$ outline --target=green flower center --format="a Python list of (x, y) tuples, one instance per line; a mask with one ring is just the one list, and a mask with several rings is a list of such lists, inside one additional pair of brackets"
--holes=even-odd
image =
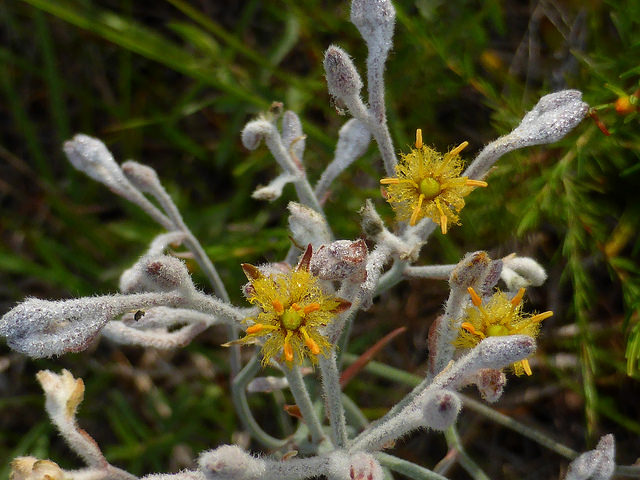
[(427, 177), (420, 181), (419, 187), (420, 193), (424, 195), (426, 200), (430, 200), (437, 196), (440, 192), (441, 186), (438, 181), (431, 177)]
[(303, 316), (297, 311), (292, 308), (289, 308), (283, 312), (280, 318), (280, 321), (283, 327), (288, 330), (296, 330), (301, 324), (303, 320)]
[(487, 329), (487, 336), (505, 336), (509, 334), (509, 331), (505, 326), (501, 325), (490, 325)]

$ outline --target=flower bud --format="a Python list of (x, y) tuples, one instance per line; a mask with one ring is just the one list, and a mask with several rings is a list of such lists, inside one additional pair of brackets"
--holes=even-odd
[(361, 226), (363, 232), (366, 237), (370, 239), (374, 239), (386, 229), (381, 218), (375, 209), (370, 199), (367, 199), (364, 205), (359, 212), (362, 217)]
[(518, 148), (533, 145), (552, 143), (561, 139), (580, 123), (587, 113), (589, 108), (588, 104), (582, 101), (582, 93), (577, 90), (565, 90), (543, 96), (531, 111), (527, 113), (517, 128), (508, 135), (518, 138)]
[(60, 301), (50, 301), (31, 298), (21, 303), (5, 314), (0, 320), (0, 336), (6, 336), (9, 348), (34, 358), (48, 357), (85, 350), (109, 321), (131, 310), (148, 308), (153, 306), (177, 304), (182, 301), (182, 292), (175, 292), (180, 294), (163, 294), (155, 293), (132, 295), (109, 295), (98, 297), (89, 297)]
[(48, 370), (42, 370), (37, 373), (36, 378), (41, 385), (46, 395), (46, 402), (45, 407), (49, 415), (52, 419), (69, 420), (75, 417), (77, 406), (82, 402), (84, 394), (84, 384), (81, 378), (75, 379), (68, 370), (63, 369), (61, 374), (56, 374)]
[(615, 470), (615, 443), (613, 435), (609, 434), (601, 438), (595, 449), (582, 454), (575, 459), (570, 465), (565, 480), (608, 480), (612, 478)]
[(446, 390), (438, 390), (434, 392), (429, 391), (424, 398), (422, 405), (422, 424), (433, 429), (443, 431), (453, 424), (457, 418), (461, 408), (461, 402), (458, 396), (454, 392)]
[(207, 451), (201, 454), (198, 461), (199, 468), (207, 480), (259, 480), (265, 473), (265, 462), (252, 456), (237, 446), (233, 445), (224, 445), (214, 450)]
[(258, 187), (252, 194), (252, 198), (263, 201), (273, 201), (279, 198), (282, 194), (283, 189), (286, 184), (294, 182), (300, 178), (298, 177), (283, 173), (275, 178), (267, 185)]
[(56, 463), (49, 460), (40, 460), (34, 457), (29, 456), (27, 457), (18, 457), (11, 461), (10, 465), (11, 469), (9, 480), (63, 480), (64, 476), (64, 472)]
[(247, 123), (241, 133), (241, 140), (243, 145), (249, 150), (255, 150), (260, 144), (264, 137), (271, 133), (273, 126), (267, 121), (263, 119), (257, 119)]
[(139, 259), (139, 261), (121, 275), (120, 282), (120, 290), (125, 293), (158, 292), (167, 292), (179, 289), (188, 292), (195, 288), (192, 282), (184, 262), (174, 257), (166, 255), (159, 255), (151, 256), (145, 255)]
[(139, 190), (146, 193), (151, 193), (163, 189), (159, 179), (155, 170), (148, 166), (129, 159), (121, 165), (122, 171), (129, 181)]
[(501, 396), (507, 381), (506, 375), (501, 370), (491, 369), (482, 369), (477, 372), (477, 378), (475, 382), (481, 395), (484, 400), (490, 403), (495, 403)]
[(516, 362), (532, 355), (536, 349), (536, 345), (535, 341), (532, 337), (525, 335), (510, 335), (508, 336), (501, 336), (489, 337), (481, 341), (471, 354), (477, 356), (478, 360), (477, 368), (482, 368), (501, 369)]
[(340, 280), (349, 279), (350, 281), (360, 283), (366, 280), (367, 275), (366, 270), (366, 262), (368, 254), (368, 250), (365, 241), (361, 239), (356, 241), (342, 240), (335, 241), (328, 245), (322, 245), (316, 249), (311, 259), (310, 268), (312, 273), (316, 276), (324, 280)]
[(395, 23), (395, 10), (390, 0), (352, 0), (350, 20), (357, 28), (368, 46), (369, 50), (388, 52), (391, 46)]
[(289, 202), (288, 207), (290, 212), (289, 221), (289, 226), (293, 240), (299, 246), (303, 247), (310, 244), (315, 248), (322, 244), (330, 243), (331, 237), (326, 221), (323, 216), (314, 210), (301, 204), (294, 202)]
[(488, 275), (492, 272), (492, 260), (485, 251), (478, 251), (477, 252), (467, 253), (459, 263), (455, 267), (450, 276), (449, 282), (452, 288), (456, 288), (465, 290), (469, 287), (475, 288), (483, 284)]
[(124, 192), (131, 187), (112, 155), (103, 142), (95, 138), (82, 134), (76, 134), (72, 140), (64, 142), (63, 149), (67, 157), (74, 167), (118, 193)]
[(362, 452), (354, 454), (351, 458), (351, 463), (349, 471), (349, 480), (381, 480), (385, 477), (382, 468), (376, 459), (372, 455)]
[(326, 75), (329, 93), (333, 96), (348, 103), (348, 100), (358, 96), (363, 85), (360, 77), (352, 61), (346, 52), (342, 49), (333, 45), (326, 50), (324, 60), (324, 67)]
[(500, 276), (505, 283), (509, 291), (514, 291), (531, 286), (539, 286), (543, 284), (547, 277), (545, 270), (534, 259), (527, 257), (522, 257), (510, 256), (503, 259), (503, 268)]
[(0, 321), (0, 335), (7, 337), (7, 345), (14, 350), (34, 358), (50, 357), (72, 351), (81, 351), (87, 348), (98, 334), (105, 324), (119, 313), (116, 306), (107, 301), (103, 301), (89, 297), (85, 299), (65, 301), (49, 301), (31, 298), (21, 303), (5, 314)]

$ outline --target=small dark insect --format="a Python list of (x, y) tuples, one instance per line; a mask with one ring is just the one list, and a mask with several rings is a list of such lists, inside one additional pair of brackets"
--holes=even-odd
[(147, 312), (140, 310), (138, 310), (134, 315), (134, 319), (135, 321), (139, 321), (145, 314)]

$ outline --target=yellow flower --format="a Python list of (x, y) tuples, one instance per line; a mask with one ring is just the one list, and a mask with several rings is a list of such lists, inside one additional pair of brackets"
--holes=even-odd
[[(534, 315), (522, 313), (522, 299), (526, 290), (522, 288), (510, 301), (504, 292), (496, 292), (491, 298), (486, 305), (482, 306), (482, 300), (472, 287), (467, 288), (474, 304), (466, 309), (465, 316), (458, 335), (452, 345), (464, 349), (470, 349), (474, 347), (484, 338), (492, 336), (519, 335), (527, 335), (534, 338), (538, 335), (541, 322), (552, 316), (553, 312), (549, 311)], [(531, 376), (532, 372), (528, 360), (524, 359), (511, 365), (512, 370), (518, 376), (524, 373)]]
[(246, 329), (247, 335), (238, 341), (242, 343), (254, 343), (264, 336), (264, 343), (262, 347), (263, 365), (268, 364), (270, 360), (282, 351), (287, 365), (301, 364), (307, 356), (315, 365), (318, 355), (326, 355), (332, 345), (320, 332), (320, 328), (329, 324), (338, 313), (347, 309), (351, 304), (346, 300), (328, 295), (323, 292), (316, 278), (309, 271), (312, 250), (309, 244), (298, 266), (289, 272), (270, 276), (263, 275), (254, 265), (242, 264), (242, 268), (250, 282), (248, 289), (248, 302), (258, 305), (261, 310), (256, 317), (246, 319), (254, 323)]
[(442, 233), (446, 235), (448, 224), (459, 224), (458, 212), (466, 205), (463, 197), (467, 195), (476, 187), (487, 187), (487, 182), (460, 177), (462, 170), (462, 162), (459, 154), (469, 143), (464, 142), (444, 155), (429, 147), (423, 145), (421, 129), (417, 129), (415, 149), (402, 157), (396, 168), (396, 177), (380, 179), (380, 183), (386, 186), (386, 198), (394, 210), (399, 220), (408, 221), (413, 227), (421, 218), (428, 217), (441, 226)]

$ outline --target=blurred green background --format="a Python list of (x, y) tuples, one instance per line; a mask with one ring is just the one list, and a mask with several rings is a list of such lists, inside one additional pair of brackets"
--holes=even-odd
[[(238, 141), (243, 124), (277, 100), (301, 116), (308, 139), (304, 161), (313, 183), (331, 158), (339, 127), (347, 119), (338, 115), (327, 94), (322, 69), (323, 50), (332, 42), (348, 50), (363, 75), (367, 49), (349, 19), (348, 1), (114, 1), (13, 0), (0, 6), (0, 314), (26, 296), (64, 298), (116, 291), (119, 273), (134, 261), (160, 229), (134, 207), (76, 171), (62, 158), (61, 143), (78, 131), (103, 138), (119, 161), (132, 158), (153, 166), (227, 282), (234, 301), (240, 302), (241, 263), (281, 260), (289, 246), (284, 208), (293, 195), (289, 187), (282, 198), (268, 205), (250, 199), (251, 191), (279, 173), (265, 147), (248, 153)], [(508, 154), (488, 179), (490, 186), (470, 196), (459, 227), (446, 236), (436, 235), (422, 254), (421, 264), (455, 262), (467, 251), (485, 249), (495, 258), (514, 252), (536, 257), (550, 272), (546, 286), (529, 291), (531, 309), (554, 309), (555, 317), (545, 322), (533, 378), (513, 379), (499, 409), (581, 451), (593, 445), (601, 433), (616, 433), (619, 464), (631, 464), (640, 455), (637, 358), (640, 354), (639, 162), (638, 115), (635, 100), (640, 78), (640, 3), (636, 1), (500, 1), (419, 0), (393, 2), (397, 10), (396, 38), (386, 71), (389, 124), (397, 152), (409, 149), (416, 128), (423, 128), (425, 142), (442, 150), (468, 139), (467, 159), (491, 140), (509, 131), (543, 94), (565, 88), (579, 88), (611, 134), (607, 137), (589, 117), (560, 144)], [(68, 368), (88, 385), (85, 403), (80, 410), (81, 425), (97, 438), (110, 461), (137, 474), (187, 467), (200, 450), (233, 440), (243, 442), (228, 396), (226, 353), (216, 346), (224, 341), (222, 331), (210, 331), (183, 351), (168, 354), (100, 344), (88, 352), (46, 361), (29, 361), (0, 346), (0, 478), (6, 478), (10, 458), (27, 453), (51, 458), (68, 468), (79, 466), (48, 423), (34, 373), (41, 368)], [(406, 281), (358, 318), (350, 351), (359, 354), (391, 329), (404, 324), (409, 330), (377, 359), (411, 372), (422, 373), (426, 356), (426, 333), (447, 295), (444, 282)], [(459, 427), (468, 449), (491, 476), (502, 478), (555, 478), (567, 462), (552, 452), (466, 412)], [(365, 198), (373, 198), (390, 225), (394, 217), (379, 195), (380, 161), (374, 147), (336, 182), (326, 209), (339, 238), (359, 237), (358, 211)], [(375, 419), (405, 391), (364, 373), (350, 384), (346, 393), (363, 400), (366, 414)], [(395, 449), (398, 454), (430, 467), (447, 452), (437, 435), (413, 436)], [(257, 396), (251, 403), (275, 434), (280, 427), (268, 421), (277, 405), (271, 398)], [(466, 478), (462, 471), (454, 470), (452, 478)], [(197, 269), (196, 279), (207, 288)]]

